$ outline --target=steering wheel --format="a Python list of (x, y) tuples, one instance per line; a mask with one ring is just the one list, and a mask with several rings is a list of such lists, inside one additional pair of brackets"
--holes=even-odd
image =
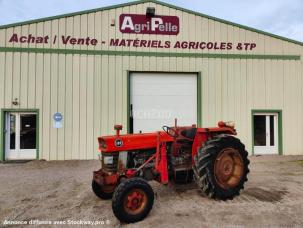
[(162, 128), (164, 132), (165, 132), (172, 137), (177, 137), (178, 135), (178, 134), (175, 129), (172, 128), (167, 126), (163, 126)]

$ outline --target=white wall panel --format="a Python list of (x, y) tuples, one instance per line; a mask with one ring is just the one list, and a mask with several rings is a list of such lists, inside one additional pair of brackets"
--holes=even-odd
[(20, 85), (16, 84), (17, 87), (18, 85), (19, 94), (20, 92), (19, 98), (20, 104), (20, 108), (27, 108), (28, 106), (28, 97), (30, 93), (30, 92), (28, 89), (29, 84), (35, 85), (35, 79), (33, 78), (29, 78), (29, 54), (27, 53), (21, 53), (20, 60), (20, 67), (21, 65), (20, 73), (18, 73), (18, 75), (20, 78)]
[(67, 117), (65, 103), (66, 105), (66, 84), (70, 82), (66, 82), (67, 75), (66, 74), (66, 55), (60, 54), (58, 57), (58, 71), (57, 73), (58, 77), (57, 86), (58, 92), (57, 90), (58, 95), (57, 100), (57, 112), (60, 112), (64, 117), (62, 121), (64, 127), (62, 129), (58, 129), (57, 132), (57, 152), (58, 152), (57, 156), (59, 160), (64, 160), (66, 151), (65, 150), (65, 131), (67, 127), (66, 124), (67, 119), (65, 117)]

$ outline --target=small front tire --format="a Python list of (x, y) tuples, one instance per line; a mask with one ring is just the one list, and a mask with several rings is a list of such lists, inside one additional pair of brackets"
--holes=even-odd
[(127, 180), (121, 183), (116, 189), (113, 196), (112, 203), (112, 209), (114, 214), (121, 222), (128, 223), (132, 223), (140, 221), (144, 219), (149, 213), (153, 206), (154, 200), (154, 193), (151, 187), (144, 179), (135, 177)]
[(92, 189), (96, 196), (97, 196), (102, 199), (107, 200), (107, 199), (111, 199), (113, 195), (114, 189), (113, 190), (105, 191), (105, 189), (103, 189), (103, 187), (99, 185), (96, 181), (92, 180)]

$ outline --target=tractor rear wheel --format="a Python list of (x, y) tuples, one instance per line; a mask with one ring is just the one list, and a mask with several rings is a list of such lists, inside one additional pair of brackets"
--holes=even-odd
[(127, 180), (121, 183), (116, 189), (113, 196), (112, 203), (112, 208), (115, 215), (121, 222), (132, 223), (140, 221), (144, 219), (148, 214), (152, 208), (154, 200), (154, 193), (151, 187), (144, 179), (135, 177)]
[(249, 173), (248, 164), (249, 166), (248, 154), (240, 140), (230, 135), (219, 135), (208, 141), (206, 141), (194, 158), (194, 177), (197, 183), (205, 194), (212, 198), (225, 200), (232, 199), (239, 194), (244, 187), (244, 184), (247, 180), (247, 174)]
[(111, 199), (113, 195), (115, 187), (114, 186), (104, 187), (100, 186), (96, 181), (92, 180), (92, 189), (96, 196), (97, 196), (102, 199), (106, 200), (107, 199)]

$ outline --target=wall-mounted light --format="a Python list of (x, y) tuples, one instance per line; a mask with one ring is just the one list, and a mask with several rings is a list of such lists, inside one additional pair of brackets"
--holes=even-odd
[(147, 7), (146, 12), (146, 16), (149, 17), (154, 17), (155, 15), (155, 8), (153, 7)]
[(16, 106), (19, 105), (18, 98), (15, 98), (12, 102), (12, 104)]
[(115, 19), (112, 19), (111, 22), (110, 26), (111, 24), (111, 26), (115, 26)]

